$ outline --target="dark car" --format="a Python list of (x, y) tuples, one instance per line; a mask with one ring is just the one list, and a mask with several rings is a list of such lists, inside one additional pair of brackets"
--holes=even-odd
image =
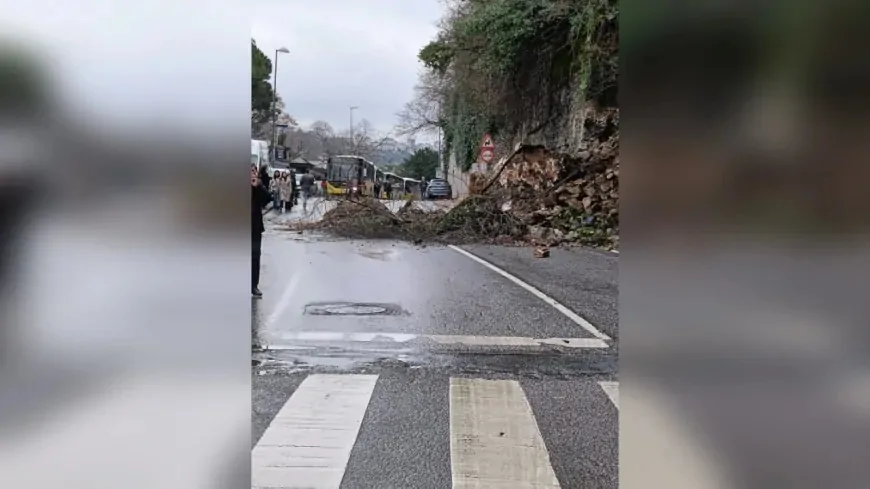
[(427, 199), (452, 198), (452, 187), (445, 179), (432, 179), (428, 184), (425, 191), (425, 198)]

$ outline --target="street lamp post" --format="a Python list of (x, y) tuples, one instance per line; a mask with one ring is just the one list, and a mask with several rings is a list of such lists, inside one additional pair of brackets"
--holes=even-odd
[(349, 110), (350, 116), (350, 129), (349, 127), (350, 135), (350, 153), (354, 153), (354, 136), (353, 131), (354, 133), (353, 116), (353, 111), (359, 108), (358, 106), (350, 106)]
[(277, 117), (276, 110), (277, 88), (278, 57), (279, 53), (289, 53), (289, 50), (285, 46), (280, 48), (275, 51), (275, 64), (273, 72), (273, 83), (272, 106), (272, 131), (271, 138), (273, 159), (277, 159)]

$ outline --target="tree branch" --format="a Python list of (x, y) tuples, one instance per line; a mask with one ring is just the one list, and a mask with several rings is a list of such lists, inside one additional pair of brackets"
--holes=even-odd
[(514, 151), (508, 156), (501, 159), (499, 168), (492, 178), (484, 185), (480, 192), (482, 194), (486, 192), (498, 179), (507, 165), (510, 160), (512, 159), (523, 150), (524, 146), (523, 143), (518, 143), (515, 147)]

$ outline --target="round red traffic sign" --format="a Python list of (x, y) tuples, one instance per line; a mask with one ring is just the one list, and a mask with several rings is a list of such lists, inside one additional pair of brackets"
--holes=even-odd
[(484, 148), (481, 153), (481, 158), (483, 161), (487, 163), (491, 163), (494, 157), (494, 153), (491, 149), (485, 148)]

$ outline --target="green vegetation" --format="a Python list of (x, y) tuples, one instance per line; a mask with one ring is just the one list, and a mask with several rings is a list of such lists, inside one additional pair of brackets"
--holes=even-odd
[(435, 71), (441, 75), (444, 75), (450, 64), (455, 53), (452, 47), (448, 43), (443, 40), (439, 40), (428, 43), (419, 53), (419, 59), (429, 68)]
[(482, 136), (486, 133), (497, 134), (499, 130), (499, 122), (489, 113), (478, 110), (474, 104), (463, 99), (461, 94), (455, 94), (451, 104), (445, 130), (446, 152), (456, 149), (458, 161), (466, 162), (464, 169), (469, 168), (472, 162), (477, 160)]
[(560, 90), (575, 90), (575, 104), (579, 106), (593, 100), (600, 106), (616, 106), (616, 91), (618, 71), (618, 8), (615, 0), (458, 0), (443, 23), (438, 37), (419, 52), (419, 60), (441, 79), (440, 106), (443, 111), (437, 118), (437, 125), (444, 130), (447, 150), (455, 150), (460, 163), (466, 170), (476, 158), (481, 136), (490, 131), (495, 137), (516, 135), (529, 121), (529, 115)]
[(573, 43), (574, 64), (579, 70), (580, 81), (577, 96), (579, 100), (595, 100), (606, 107), (616, 105), (615, 93), (607, 93), (611, 90), (615, 90), (618, 74), (618, 39), (616, 35), (617, 10), (616, 3), (610, 0), (588, 0), (570, 19), (571, 28), (569, 36)]
[(272, 65), (271, 60), (256, 46), (256, 41), (251, 39), (251, 95), (252, 99), (251, 108), (252, 125), (261, 124), (269, 120), (271, 115), (272, 93), (272, 87), (269, 81), (272, 71)]
[(401, 165), (397, 169), (397, 173), (401, 176), (417, 179), (424, 177), (428, 179), (435, 178), (439, 160), (438, 153), (430, 148), (423, 148), (417, 150)]

